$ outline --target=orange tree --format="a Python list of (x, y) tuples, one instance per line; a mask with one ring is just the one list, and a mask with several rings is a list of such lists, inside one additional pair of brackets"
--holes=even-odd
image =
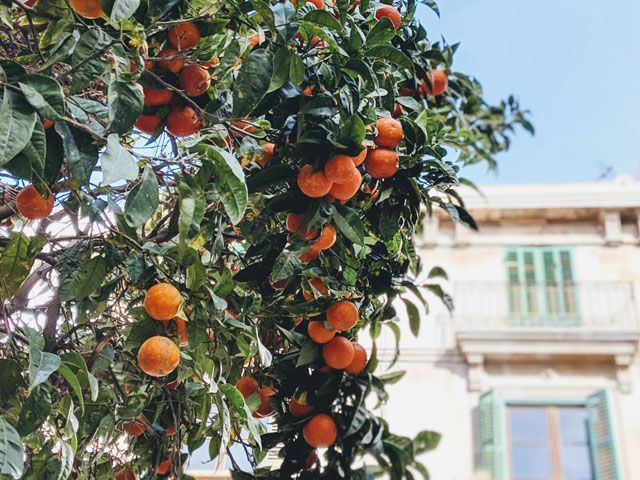
[[(395, 479), (428, 473), (414, 457), (436, 445), (439, 436), (427, 430), (412, 438), (396, 435), (369, 407), (368, 395), (386, 401), (385, 386), (399, 380), (402, 372), (377, 372), (376, 340), (384, 328), (401, 338), (393, 300), (404, 299), (413, 333), (419, 332), (418, 309), (402, 293), (422, 294), (413, 280), (421, 269), (412, 239), (422, 215), (443, 207), (455, 221), (475, 226), (455, 190), (461, 166), (482, 161), (493, 167), (495, 154), (507, 148), (515, 126), (532, 129), (513, 97), (495, 106), (486, 103), (476, 79), (451, 70), (456, 46), (428, 42), (425, 28), (414, 19), (415, 0), (380, 5), (367, 0), (277, 2), (273, 0), (4, 0), (0, 6), (0, 164), (3, 188), (0, 242), (0, 476), (25, 479), (180, 478), (189, 453), (206, 444), (212, 459), (227, 453), (235, 478), (361, 478), (384, 471)], [(427, 281), (424, 287), (452, 304), (436, 282)], [(281, 462), (264, 466), (265, 452), (278, 450)], [(374, 341), (368, 351), (357, 342), (366, 334)], [(429, 277), (443, 274), (435, 267)]]

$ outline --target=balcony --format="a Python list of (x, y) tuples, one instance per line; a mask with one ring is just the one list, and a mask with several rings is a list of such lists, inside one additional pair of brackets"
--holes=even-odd
[(566, 361), (601, 361), (614, 362), (621, 388), (630, 388), (627, 369), (637, 351), (640, 339), (639, 306), (636, 300), (638, 286), (628, 282), (583, 282), (560, 285), (545, 283), (512, 284), (492, 283), (458, 283), (449, 287), (457, 306), (450, 321), (457, 346), (466, 358), (469, 368), (470, 388), (475, 389), (481, 385), (485, 361), (492, 360), (503, 362), (533, 361), (542, 362), (562, 359)]

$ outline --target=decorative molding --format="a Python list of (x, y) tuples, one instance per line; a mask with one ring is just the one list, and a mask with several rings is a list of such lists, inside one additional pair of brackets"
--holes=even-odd
[(632, 389), (632, 380), (630, 372), (630, 367), (633, 361), (633, 355), (616, 355), (614, 359), (616, 370), (616, 378), (618, 383), (618, 387), (621, 392), (626, 393), (631, 393)]
[(604, 212), (602, 216), (603, 218), (604, 230), (605, 244), (608, 246), (617, 246), (621, 244), (623, 239), (622, 224), (620, 212), (619, 210), (609, 210)]

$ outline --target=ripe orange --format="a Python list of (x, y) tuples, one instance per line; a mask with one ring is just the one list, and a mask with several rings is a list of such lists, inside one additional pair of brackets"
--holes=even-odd
[(335, 184), (344, 184), (349, 182), (357, 175), (357, 169), (352, 158), (341, 154), (336, 154), (328, 159), (324, 167), (324, 173), (327, 179)]
[(300, 235), (307, 240), (310, 240), (318, 236), (318, 230), (314, 230), (309, 233), (306, 226), (301, 228), (305, 215), (304, 213), (297, 214), (289, 213), (286, 218), (286, 229), (291, 233), (296, 233)]
[(415, 95), (415, 91), (413, 88), (405, 86), (401, 86), (400, 88), (399, 86), (399, 94), (402, 96), (408, 96), (412, 97)]
[(135, 123), (135, 127), (142, 132), (151, 135), (157, 131), (159, 127), (162, 122), (162, 118), (157, 115), (149, 115), (141, 114)]
[(16, 200), (16, 209), (20, 215), (28, 219), (43, 219), (49, 216), (53, 208), (54, 202), (54, 196), (51, 194), (45, 199), (33, 185), (28, 185), (21, 190), (17, 195)]
[(124, 468), (126, 469), (122, 469), (115, 474), (114, 480), (136, 480), (136, 476), (132, 470), (128, 468)]
[(391, 117), (385, 117), (378, 119), (376, 126), (377, 130), (377, 134), (374, 141), (377, 146), (389, 148), (394, 148), (402, 141), (403, 135), (402, 125), (399, 121)]
[(374, 178), (379, 179), (391, 177), (397, 173), (399, 166), (399, 157), (394, 151), (384, 148), (380, 148), (370, 150), (365, 161), (365, 167), (368, 173)]
[(167, 436), (172, 436), (176, 434), (176, 430), (175, 425), (173, 425), (173, 424), (166, 428), (165, 432)]
[(171, 72), (175, 74), (179, 73), (184, 67), (184, 59), (179, 57), (180, 53), (177, 49), (170, 47), (165, 47), (158, 53), (157, 57), (170, 57), (166, 60), (158, 60), (157, 62), (160, 67)]
[(172, 109), (167, 118), (167, 130), (173, 135), (179, 137), (191, 136), (199, 131), (201, 124), (198, 114), (194, 109), (188, 106), (180, 107), (177, 106)]
[(337, 336), (324, 345), (322, 352), (323, 358), (328, 366), (335, 369), (343, 369), (349, 366), (353, 360), (354, 356), (354, 348), (351, 342), (343, 336)]
[(306, 97), (310, 97), (313, 96), (313, 87), (312, 87), (308, 85), (306, 86), (305, 86), (302, 92), (302, 95)]
[(45, 130), (49, 129), (50, 127), (54, 125), (54, 122), (51, 120), (47, 118), (44, 118), (42, 121), (42, 125)]
[(275, 145), (269, 142), (262, 145), (261, 146), (264, 152), (261, 158), (257, 162), (261, 167), (265, 167), (268, 162), (273, 158), (275, 149)]
[(289, 410), (291, 414), (295, 417), (301, 417), (309, 415), (314, 409), (314, 406), (291, 399), (289, 403)]
[(365, 160), (367, 153), (368, 150), (363, 141), (363, 149), (356, 156), (350, 157), (353, 161), (356, 167), (362, 164)]
[(396, 103), (394, 107), (394, 109), (392, 113), (392, 117), (395, 119), (401, 116), (403, 116), (402, 115), (404, 111), (403, 106), (398, 103)]
[[(439, 70), (435, 70), (427, 73), (427, 77), (428, 83), (424, 80), (421, 81), (421, 93), (436, 96), (443, 94), (447, 90), (448, 84), (448, 80), (446, 72)], [(429, 83), (431, 86), (430, 88)]]
[(175, 321), (178, 333), (179, 339), (179, 346), (184, 347), (188, 346), (188, 342), (187, 325), (184, 319), (179, 317), (175, 317), (174, 321)]
[(96, 19), (101, 17), (105, 15), (105, 14), (101, 7), (99, 0), (70, 0), (71, 7), (77, 14), (85, 18), (90, 19)]
[(334, 338), (336, 332), (333, 330), (328, 330), (324, 325), (324, 321), (310, 321), (307, 329), (309, 337), (315, 342), (319, 344), (326, 344)]
[(161, 336), (154, 336), (145, 341), (140, 348), (138, 352), (138, 365), (146, 374), (155, 377), (159, 377), (167, 375), (173, 371), (178, 366), (180, 359), (180, 352), (177, 346), (168, 338)]
[(267, 417), (274, 414), (274, 410), (269, 400), (271, 396), (275, 395), (276, 391), (272, 387), (266, 386), (258, 389), (258, 393), (260, 396), (261, 400), (260, 404), (253, 414), (254, 417), (259, 418)]
[(123, 430), (129, 435), (133, 437), (137, 437), (143, 434), (150, 425), (148, 419), (144, 416), (142, 416), (137, 419), (132, 421), (125, 422), (123, 425)]
[(312, 244), (312, 249), (319, 251), (331, 248), (334, 244), (336, 240), (336, 228), (332, 225), (328, 225), (323, 228), (319, 238)]
[(155, 106), (166, 105), (170, 103), (174, 95), (173, 91), (166, 89), (159, 89), (144, 87), (143, 85), (144, 101), (144, 106)]
[(375, 14), (375, 18), (379, 20), (384, 17), (388, 18), (392, 23), (396, 30), (400, 27), (402, 23), (402, 19), (401, 15), (398, 10), (394, 7), (390, 5), (384, 5), (376, 9)]
[(210, 88), (211, 80), (209, 73), (206, 69), (196, 65), (192, 65), (185, 67), (179, 78), (179, 82), (182, 88), (189, 97), (196, 97), (202, 95)]
[(242, 136), (248, 133), (252, 133), (256, 130), (256, 126), (252, 123), (248, 121), (242, 120), (232, 124), (233, 129), (232, 127), (231, 131), (234, 136)]
[(176, 315), (182, 302), (182, 297), (178, 289), (169, 283), (158, 283), (147, 290), (145, 295), (144, 304), (145, 309), (150, 316), (157, 320), (168, 320), (173, 319)]
[(239, 378), (235, 385), (237, 389), (238, 389), (245, 399), (249, 397), (258, 390), (258, 383), (256, 379), (250, 376), (244, 376)]
[(330, 190), (333, 184), (325, 175), (323, 171), (318, 171), (314, 172), (311, 165), (308, 164), (303, 166), (298, 175), (297, 179), (297, 183), (302, 193), (311, 198), (320, 198), (327, 194)]
[(310, 247), (310, 249), (303, 253), (299, 258), (301, 262), (306, 263), (307, 263), (319, 257), (320, 253), (321, 252)]
[(168, 458), (161, 462), (160, 463), (156, 468), (156, 474), (159, 475), (164, 475), (168, 473), (171, 468), (172, 464), (172, 462), (171, 458)]
[(358, 170), (356, 170), (356, 174), (352, 180), (347, 183), (343, 184), (334, 184), (329, 191), (329, 194), (335, 198), (342, 201), (347, 201), (353, 197), (358, 191), (361, 185), (362, 181), (362, 176)]
[(326, 448), (330, 446), (335, 442), (337, 435), (337, 428), (334, 421), (329, 415), (323, 414), (317, 414), (306, 423), (303, 428), (303, 436), (305, 440), (311, 447), (318, 448)]
[(190, 22), (183, 22), (170, 28), (168, 34), (169, 41), (173, 46), (179, 50), (184, 50), (193, 47), (199, 43), (200, 39), (200, 33), (198, 27), (194, 24)]
[[(319, 277), (314, 277), (309, 280), (309, 285), (318, 292), (319, 292), (322, 297), (328, 295), (329, 291), (326, 285), (322, 281)], [(302, 289), (302, 293), (304, 298), (308, 301), (314, 298), (313, 292)]]
[(354, 357), (350, 365), (345, 368), (345, 372), (346, 372), (352, 375), (356, 375), (363, 371), (366, 366), (367, 362), (367, 351), (359, 344), (353, 341), (354, 351)]
[(358, 320), (358, 309), (354, 303), (346, 300), (342, 300), (332, 304), (328, 309), (326, 315), (326, 319), (335, 331), (345, 331), (354, 327)]

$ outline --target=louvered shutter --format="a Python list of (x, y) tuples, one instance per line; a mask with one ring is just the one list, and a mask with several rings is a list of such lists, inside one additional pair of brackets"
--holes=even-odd
[(611, 416), (609, 395), (605, 390), (601, 390), (587, 397), (587, 408), (589, 428), (589, 439), (591, 452), (595, 475), (595, 480), (621, 480), (622, 476), (617, 459), (615, 441)]
[(490, 474), (490, 478), (494, 480), (502, 480), (506, 479), (504, 466), (504, 437), (503, 433), (504, 423), (504, 411), (503, 404), (491, 390), (481, 395), (478, 405), (478, 465), (481, 470)]

